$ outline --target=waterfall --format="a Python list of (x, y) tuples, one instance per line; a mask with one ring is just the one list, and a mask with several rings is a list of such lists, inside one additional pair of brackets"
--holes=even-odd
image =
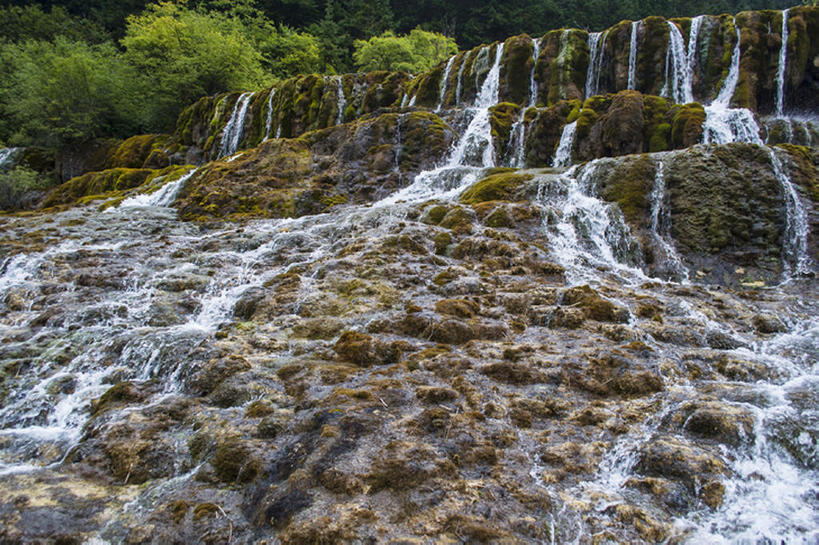
[(533, 63), (530, 75), (530, 81), (529, 100), (528, 107), (521, 107), (520, 116), (511, 129), (512, 137), (509, 144), (514, 154), (512, 162), (512, 166), (523, 169), (525, 161), (525, 119), (526, 109), (537, 106), (538, 92), (537, 83), (535, 79), (536, 68), (540, 52), (540, 45), (538, 39), (532, 39), (533, 49)]
[(0, 170), (6, 168), (7, 163), (10, 163), (12, 159), (14, 154), (18, 151), (19, 148), (10, 147), (12, 148), (0, 148)]
[(467, 54), (463, 53), (463, 58), (458, 71), (457, 75), (456, 94), (455, 101), (456, 107), (459, 107), (461, 102), (462, 86), (462, 79), (464, 70), (467, 63)]
[(269, 138), (272, 126), (273, 105), (272, 102), (278, 88), (273, 87), (268, 97), (267, 104), (266, 124), (265, 135), (262, 141), (267, 141)]
[(181, 189), (188, 180), (193, 176), (197, 169), (192, 169), (176, 180), (171, 182), (167, 182), (154, 192), (149, 194), (141, 194), (124, 200), (119, 204), (119, 208), (152, 207), (170, 207)]
[(691, 19), (691, 26), (689, 36), (689, 40), (687, 52), (687, 72), (691, 89), (692, 101), (693, 99), (693, 75), (694, 75), (697, 62), (697, 46), (700, 32), (705, 16), (701, 15)]
[(786, 212), (786, 229), (783, 239), (784, 258), (783, 262), (786, 278), (793, 274), (800, 275), (812, 273), (812, 263), (807, 251), (809, 228), (808, 218), (806, 210), (793, 183), (787, 174), (781, 161), (777, 155), (774, 148), (769, 148), (772, 167), (776, 178), (783, 190)]
[(689, 273), (677, 251), (670, 236), (670, 211), (665, 204), (666, 194), (664, 157), (660, 155), (657, 162), (654, 184), (649, 198), (651, 205), (651, 230), (653, 237), (663, 252), (666, 263), (674, 274), (681, 276), (685, 282), (689, 280)]
[(342, 77), (338, 75), (337, 80), (337, 113), (336, 124), (339, 125), (344, 122), (345, 114), (345, 110), (347, 106), (347, 102), (344, 91)]
[(571, 165), (572, 159), (572, 151), (577, 125), (577, 121), (565, 125), (563, 129), (560, 141), (556, 150), (553, 162), (553, 167), (567, 167)]
[(601, 159), (579, 166), (575, 166), (555, 179), (546, 175), (540, 184), (536, 201), (546, 209), (544, 216), (544, 228), (548, 233), (552, 253), (560, 264), (566, 268), (571, 283), (590, 280), (597, 270), (607, 270), (630, 282), (634, 280), (643, 281), (647, 278), (640, 269), (627, 264), (638, 251), (638, 247), (618, 208), (594, 196), (597, 170), (602, 164), (617, 160)]
[(734, 142), (746, 142), (760, 144), (764, 143), (759, 135), (760, 128), (753, 114), (750, 110), (742, 108), (730, 108), (730, 104), (736, 89), (739, 80), (741, 55), (740, 42), (740, 29), (735, 24), (736, 32), (736, 43), (732, 55), (731, 66), (718, 95), (712, 104), (705, 107), (706, 116), (703, 139), (704, 143), (724, 144)]
[(504, 49), (504, 43), (496, 45), (494, 62), (485, 79), (476, 99), (474, 108), (469, 108), (473, 116), (464, 133), (454, 145), (446, 162), (443, 166), (418, 174), (411, 185), (378, 202), (379, 207), (405, 201), (415, 201), (433, 198), (446, 198), (454, 196), (479, 179), (479, 175), (486, 169), (496, 166), (490, 119), (489, 108), (498, 103), (500, 64)]
[(731, 65), (728, 74), (725, 79), (718, 95), (712, 105), (716, 105), (728, 108), (735, 92), (738, 83), (740, 72), (741, 49), (740, 46), (741, 37), (740, 30), (735, 21), (736, 35), (736, 43), (732, 55)]
[(251, 99), (255, 93), (251, 92), (241, 94), (235, 104), (230, 118), (223, 131), (221, 140), (220, 157), (231, 155), (238, 150), (239, 144), (244, 132), (244, 126), (247, 109)]
[(669, 44), (666, 57), (666, 80), (661, 95), (670, 98), (677, 103), (689, 103), (694, 101), (692, 90), (692, 75), (690, 71), (683, 37), (677, 25), (671, 21), (667, 21), (669, 29)]
[(786, 77), (787, 57), (787, 45), (789, 37), (788, 18), (789, 20), (789, 9), (785, 9), (782, 13), (783, 20), (781, 34), (782, 44), (780, 48), (777, 73), (776, 115), (780, 118), (784, 117), (784, 110)]
[(448, 82), (449, 76), (456, 57), (452, 56), (448, 61), (445, 67), (441, 81), (440, 85), (439, 94), (439, 100), (434, 112), (438, 112), (442, 109)]
[(529, 107), (536, 107), (538, 100), (538, 86), (535, 78), (537, 65), (540, 54), (540, 43), (538, 39), (532, 39), (533, 51), (533, 63), (532, 70), (530, 74), (530, 90)]
[(585, 96), (588, 97), (599, 94), (599, 84), (605, 52), (605, 45), (608, 31), (589, 34), (588, 42), (590, 51), (590, 56), (589, 65), (587, 70)]
[(628, 78), (627, 89), (633, 90), (637, 88), (636, 76), (638, 41), (638, 31), (642, 21), (635, 21), (631, 23), (631, 30), (629, 56)]

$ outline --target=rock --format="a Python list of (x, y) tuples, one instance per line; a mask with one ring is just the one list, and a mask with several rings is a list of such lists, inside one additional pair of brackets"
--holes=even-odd
[(347, 331), (340, 336), (334, 346), (335, 352), (343, 359), (364, 367), (375, 365), (379, 365), (396, 362), (401, 353), (396, 345), (389, 345), (378, 340), (369, 335), (354, 331)]
[(582, 310), (586, 318), (604, 322), (612, 322), (623, 323), (628, 321), (628, 311), (624, 308), (617, 305), (601, 297), (597, 292), (587, 285), (571, 288), (563, 293), (562, 305), (578, 307)]

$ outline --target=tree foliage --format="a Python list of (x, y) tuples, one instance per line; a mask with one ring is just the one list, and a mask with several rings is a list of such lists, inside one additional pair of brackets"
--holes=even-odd
[(191, 103), (200, 97), (226, 90), (254, 88), (263, 85), (266, 79), (262, 66), (262, 54), (245, 35), (243, 26), (238, 18), (215, 12), (199, 12), (171, 2), (163, 2), (150, 6), (142, 15), (128, 17), (125, 35), (121, 42), (125, 49), (124, 59), (145, 77), (144, 95), (152, 106), (145, 121), (152, 127), (171, 126), (182, 105)]
[(355, 66), (362, 71), (387, 70), (416, 73), (424, 71), (458, 51), (457, 45), (453, 39), (437, 33), (415, 29), (405, 36), (396, 36), (391, 30), (367, 40), (357, 40), (354, 44), (355, 49), (354, 56)]
[(110, 44), (90, 45), (58, 36), (53, 42), (35, 41), (5, 45), (1, 53), (7, 64), (9, 77), (3, 90), (5, 110), (14, 122), (13, 142), (23, 144), (35, 143), (61, 147), (103, 135), (127, 134), (134, 129), (135, 94), (128, 84), (136, 78), (129, 65), (121, 61), (121, 54)]

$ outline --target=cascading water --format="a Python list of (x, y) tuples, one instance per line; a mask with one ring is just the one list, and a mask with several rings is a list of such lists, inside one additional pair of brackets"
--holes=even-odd
[(509, 145), (512, 151), (512, 166), (522, 169), (525, 165), (525, 121), (526, 109), (537, 106), (538, 92), (537, 83), (535, 79), (535, 74), (540, 52), (540, 44), (537, 39), (533, 39), (533, 60), (532, 69), (530, 74), (529, 99), (528, 108), (522, 106), (519, 118), (513, 125), (511, 131), (512, 136), (510, 139)]
[(692, 75), (690, 71), (684, 40), (680, 31), (675, 23), (668, 21), (669, 33), (669, 45), (666, 58), (666, 79), (661, 95), (670, 98), (677, 103), (689, 103), (694, 101), (692, 90)]
[(807, 249), (808, 245), (809, 226), (807, 212), (792, 181), (787, 174), (783, 165), (774, 148), (769, 148), (771, 162), (775, 176), (782, 188), (784, 196), (786, 211), (786, 230), (783, 237), (784, 262), (786, 278), (793, 274), (799, 275), (810, 274), (813, 270), (812, 263)]
[(691, 19), (691, 25), (687, 53), (687, 63), (688, 83), (691, 87), (690, 93), (693, 100), (693, 83), (694, 75), (696, 71), (698, 55), (698, 45), (700, 32), (705, 16), (700, 15)]
[(265, 134), (263, 141), (267, 141), (269, 139), (272, 127), (273, 111), (273, 100), (275, 96), (277, 89), (276, 87), (273, 87), (270, 92), (266, 105), (267, 107), (266, 119)]
[(445, 164), (435, 169), (418, 174), (411, 185), (381, 201), (380, 205), (388, 205), (403, 201), (415, 201), (430, 198), (446, 198), (456, 195), (463, 189), (478, 180), (478, 176), (484, 169), (495, 167), (494, 147), (491, 129), (489, 108), (498, 102), (500, 70), (500, 63), (504, 49), (504, 43), (496, 45), (494, 62), (485, 79), (475, 102), (475, 107), (471, 108), (472, 118), (464, 133), (455, 144)]
[(456, 56), (452, 56), (448, 61), (445, 67), (440, 84), (439, 95), (439, 99), (435, 111), (438, 112), (442, 109), (445, 96), (447, 88), (449, 76), (453, 65), (456, 58)]
[(547, 176), (541, 180), (536, 201), (545, 208), (544, 225), (555, 259), (567, 269), (572, 284), (594, 279), (600, 270), (611, 272), (618, 278), (627, 282), (644, 281), (647, 276), (637, 267), (633, 266), (638, 246), (634, 240), (618, 209), (594, 196), (597, 168), (612, 160), (604, 159), (573, 167), (555, 179)]
[(553, 166), (556, 167), (567, 167), (571, 165), (572, 159), (572, 153), (575, 135), (578, 121), (574, 121), (574, 122), (566, 124), (563, 129), (559, 143), (554, 155)]
[(10, 162), (18, 148), (0, 148), (0, 169), (6, 168), (6, 164)]
[(608, 31), (601, 32), (589, 33), (588, 42), (590, 53), (589, 65), (587, 70), (585, 95), (587, 98), (599, 94), (600, 90), (599, 85), (605, 53), (605, 47)]
[(734, 142), (763, 143), (760, 134), (760, 128), (750, 110), (742, 108), (729, 108), (738, 83), (740, 74), (740, 59), (741, 55), (740, 42), (741, 37), (739, 28), (735, 23), (736, 33), (736, 43), (732, 55), (731, 66), (717, 97), (711, 104), (705, 107), (706, 117), (703, 129), (703, 139), (704, 143), (724, 144)]
[(256, 93), (251, 92), (240, 94), (235, 104), (230, 118), (223, 131), (221, 139), (220, 158), (234, 154), (238, 149), (240, 141), (244, 133), (244, 127), (247, 110), (251, 99)]
[(789, 32), (788, 23), (790, 10), (786, 9), (782, 13), (783, 20), (781, 34), (782, 43), (779, 53), (777, 75), (776, 114), (778, 118), (784, 118), (785, 102), (786, 69), (787, 67), (787, 49), (789, 37)]
[(167, 207), (172, 204), (181, 189), (184, 185), (195, 173), (197, 169), (193, 169), (174, 181), (165, 183), (158, 189), (152, 193), (148, 194), (141, 194), (124, 200), (119, 206), (120, 208), (147, 207)]
[(467, 54), (464, 54), (463, 58), (458, 70), (455, 97), (455, 103), (456, 107), (460, 107), (461, 104), (462, 86), (463, 85), (462, 80), (464, 71), (467, 64)]
[(663, 264), (669, 269), (670, 276), (677, 276), (688, 282), (689, 272), (675, 248), (673, 241), (670, 236), (670, 210), (665, 204), (666, 195), (665, 178), (665, 168), (664, 157), (660, 155), (656, 164), (656, 171), (654, 183), (649, 199), (651, 204), (651, 231), (655, 241), (662, 251)]
[(337, 109), (336, 124), (343, 124), (345, 117), (345, 111), (347, 107), (347, 100), (344, 92), (342, 76), (338, 76), (336, 80), (337, 82), (336, 86), (337, 94)]
[(631, 29), (629, 55), (628, 77), (627, 88), (633, 90), (637, 88), (636, 74), (638, 46), (638, 32), (641, 25), (641, 21), (635, 21), (631, 23)]

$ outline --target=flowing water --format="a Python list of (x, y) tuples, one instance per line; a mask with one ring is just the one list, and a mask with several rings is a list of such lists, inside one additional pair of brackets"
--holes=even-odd
[(265, 130), (265, 135), (262, 141), (267, 141), (269, 138), (271, 133), (273, 116), (273, 100), (276, 94), (277, 88), (273, 87), (271, 90), (266, 104), (267, 108)]
[(572, 159), (572, 154), (577, 125), (577, 121), (566, 124), (563, 129), (560, 140), (556, 149), (553, 164), (554, 167), (567, 167), (571, 165)]
[(665, 169), (664, 156), (658, 155), (654, 184), (649, 198), (651, 205), (651, 231), (657, 244), (662, 251), (659, 262), (664, 264), (664, 268), (668, 271), (670, 277), (679, 279), (686, 283), (689, 279), (689, 272), (675, 248), (670, 235), (671, 228), (670, 221), (670, 210), (666, 203)]
[(479, 179), (480, 174), (486, 169), (496, 166), (494, 145), (491, 130), (489, 108), (498, 102), (500, 71), (500, 63), (504, 47), (503, 43), (496, 45), (494, 62), (481, 87), (473, 108), (467, 109), (472, 117), (465, 131), (454, 145), (444, 165), (435, 169), (420, 173), (415, 179), (412, 184), (384, 200), (381, 204), (391, 204), (403, 201), (416, 201), (436, 197), (443, 197), (455, 195)]
[(692, 83), (692, 74), (689, 67), (688, 58), (683, 37), (679, 29), (675, 23), (668, 21), (669, 33), (669, 44), (666, 59), (666, 80), (662, 92), (662, 96), (671, 98), (674, 102), (683, 104), (693, 102)]
[[(588, 42), (590, 53), (589, 65), (587, 70), (585, 96), (590, 97), (600, 93), (599, 83), (601, 75), (604, 60), (606, 39), (609, 32), (605, 31), (603, 32), (589, 33)], [(632, 39), (634, 40), (634, 29)], [(629, 89), (634, 88), (629, 85)], [(629, 77), (631, 82), (631, 74)]]
[(631, 23), (628, 75), (627, 88), (633, 90), (637, 89), (636, 71), (637, 67), (638, 41), (638, 32), (641, 25), (641, 21), (635, 21)]
[(740, 58), (741, 54), (740, 43), (740, 28), (736, 26), (736, 41), (728, 74), (723, 82), (717, 97), (711, 104), (705, 107), (706, 117), (703, 138), (704, 143), (711, 143), (722, 144), (734, 142), (745, 142), (759, 144), (763, 144), (760, 134), (760, 128), (752, 112), (744, 108), (731, 108), (730, 105), (738, 83), (740, 74)]
[(11, 163), (15, 154), (19, 148), (10, 147), (12, 148), (0, 148), (0, 169), (6, 169), (7, 165)]
[(439, 99), (435, 111), (438, 112), (442, 109), (445, 96), (447, 89), (448, 82), (451, 69), (455, 61), (456, 56), (452, 55), (445, 66), (440, 85), (439, 94)]
[(337, 113), (336, 124), (343, 124), (345, 116), (345, 111), (347, 107), (347, 100), (344, 91), (342, 78), (339, 76), (336, 81), (337, 81), (336, 89), (337, 91)]
[(255, 93), (251, 92), (247, 92), (240, 95), (235, 104), (230, 118), (223, 131), (221, 138), (220, 157), (224, 157), (234, 154), (238, 150), (240, 141), (244, 134), (244, 128), (248, 106)]
[(787, 54), (789, 34), (788, 22), (789, 18), (789, 10), (787, 9), (782, 12), (783, 24), (782, 22), (781, 36), (782, 44), (779, 51), (777, 74), (776, 117), (783, 118), (785, 114), (785, 90), (786, 80)]
[(509, 154), (512, 158), (510, 162), (511, 166), (521, 168), (525, 167), (525, 117), (527, 109), (536, 107), (538, 98), (538, 89), (535, 77), (537, 64), (540, 53), (540, 43), (536, 38), (531, 41), (533, 46), (532, 67), (530, 75), (529, 96), (528, 107), (522, 107), (518, 120), (513, 125), (510, 132), (512, 136), (510, 139), (509, 146), (511, 153)]
[(786, 208), (786, 231), (783, 237), (784, 261), (786, 268), (786, 275), (794, 274), (799, 275), (810, 274), (812, 270), (812, 263), (807, 251), (809, 230), (808, 214), (793, 183), (787, 174), (774, 148), (769, 148), (772, 166), (777, 180), (782, 187)]

